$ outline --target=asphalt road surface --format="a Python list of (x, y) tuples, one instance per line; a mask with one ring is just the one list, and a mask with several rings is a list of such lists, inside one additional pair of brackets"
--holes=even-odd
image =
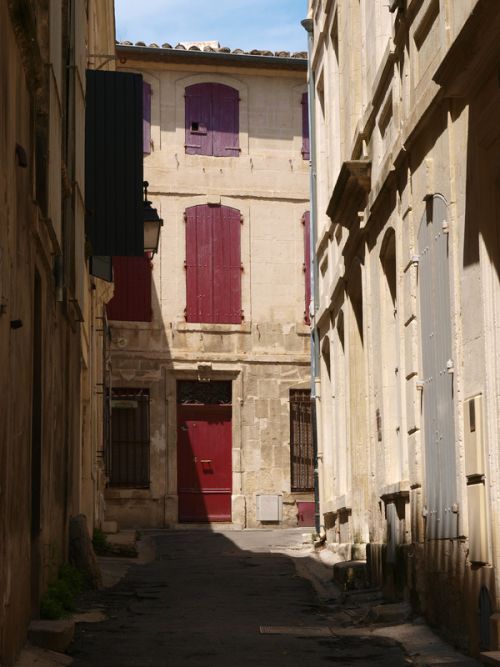
[(151, 537), (155, 543), (156, 559), (144, 565), (133, 565), (123, 579), (113, 588), (88, 594), (81, 601), (82, 608), (100, 608), (109, 619), (95, 624), (79, 623), (71, 650), (75, 666), (112, 667), (156, 667), (197, 666), (210, 667), (277, 666), (344, 665), (396, 667), (410, 664), (400, 647), (393, 640), (377, 637), (337, 637), (330, 633), (325, 607), (320, 604), (310, 583), (297, 575), (292, 558), (272, 551), (278, 546), (287, 546), (301, 539), (298, 531), (282, 530), (212, 532), (208, 530), (174, 530), (155, 533)]

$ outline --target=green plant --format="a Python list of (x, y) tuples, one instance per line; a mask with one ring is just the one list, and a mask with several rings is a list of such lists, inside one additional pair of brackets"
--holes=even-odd
[(49, 591), (42, 596), (40, 604), (40, 616), (42, 619), (53, 620), (61, 618), (65, 615), (64, 609), (60, 603), (56, 600), (50, 596)]
[(92, 541), (94, 550), (97, 555), (105, 555), (109, 553), (111, 549), (107, 539), (106, 534), (102, 530), (98, 528), (94, 528)]
[(70, 564), (65, 563), (60, 567), (57, 580), (50, 584), (46, 592), (42, 597), (40, 604), (40, 614), (42, 619), (56, 619), (64, 616), (75, 608), (74, 602), (77, 595), (82, 592), (84, 585), (84, 579), (82, 573)]

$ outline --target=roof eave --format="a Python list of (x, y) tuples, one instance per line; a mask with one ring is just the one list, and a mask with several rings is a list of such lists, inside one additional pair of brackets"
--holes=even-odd
[(307, 71), (307, 59), (301, 58), (270, 56), (203, 51), (161, 48), (157, 47), (127, 46), (116, 44), (116, 53), (119, 61), (123, 64), (123, 60), (148, 60), (157, 62), (182, 63), (208, 63), (263, 68)]

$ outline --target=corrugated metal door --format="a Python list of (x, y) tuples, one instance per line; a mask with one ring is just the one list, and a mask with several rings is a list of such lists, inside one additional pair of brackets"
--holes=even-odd
[(457, 537), (457, 522), (456, 505), (457, 501), (453, 385), (452, 339), (451, 324), (448, 238), (446, 226), (447, 207), (441, 196), (435, 196), (427, 201), (426, 210), (420, 225), (418, 240), (420, 259), (419, 264), (420, 310), (424, 385), (423, 392), (423, 411), (425, 450), (425, 484), (427, 515), (427, 535), (428, 539)]
[(240, 211), (229, 207), (205, 205), (201, 205), (186, 209), (186, 292), (187, 296), (186, 319), (190, 322), (241, 324), (241, 302)]

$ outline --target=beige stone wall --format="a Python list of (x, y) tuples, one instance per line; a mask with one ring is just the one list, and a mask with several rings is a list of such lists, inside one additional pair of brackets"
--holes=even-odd
[[(68, 2), (22, 3), (13, 1), (0, 6), (0, 76), (2, 129), (0, 139), (0, 359), (1, 412), (0, 427), (0, 663), (10, 667), (25, 640), (29, 619), (38, 614), (40, 596), (57, 574), (59, 566), (67, 557), (67, 528), (69, 516), (87, 510), (92, 526), (94, 519), (91, 496), (95, 496), (96, 465), (90, 447), (96, 447), (96, 439), (82, 440), (82, 397), (84, 393), (92, 411), (96, 409), (97, 388), (92, 381), (85, 390), (80, 366), (99, 356), (99, 342), (87, 335), (92, 321), (90, 302), (104, 302), (103, 289), (92, 290), (86, 267), (84, 229), (84, 97), (87, 25), (86, 2), (74, 3), (81, 12), (75, 19), (76, 39), (68, 33)], [(68, 99), (66, 57), (62, 50), (67, 40), (74, 45), (78, 68), (70, 70), (69, 78), (75, 82), (75, 107), (70, 106), (71, 120), (64, 116)], [(41, 452), (40, 479), (40, 521), (32, 521), (32, 498), (37, 496), (32, 465), (38, 432)], [(39, 276), (40, 331), (35, 328), (35, 276)], [(35, 393), (34, 358), (38, 344), (40, 355), (39, 393)], [(102, 21), (98, 31), (114, 30), (114, 23)], [(67, 119), (71, 123), (66, 143), (63, 139)], [(88, 458), (84, 479), (82, 484), (82, 460)], [(89, 500), (84, 500), (82, 488), (88, 486)], [(40, 429), (33, 425), (39, 408)], [(91, 320), (85, 333), (81, 318)], [(112, 47), (114, 34), (106, 40)], [(112, 2), (106, 2), (107, 9), (112, 11)]]
[[(254, 67), (179, 65), (130, 59), (121, 66), (131, 71), (140, 71), (152, 87), (152, 153), (145, 158), (145, 173), (153, 203), (164, 220), (159, 253), (153, 260), (152, 324), (112, 322), (113, 342), (112, 357), (114, 386), (150, 388), (151, 414), (151, 485), (149, 490), (107, 489), (107, 515), (123, 525), (156, 526), (177, 524), (177, 469), (176, 380), (197, 379), (199, 364), (211, 365), (210, 378), (233, 380), (232, 457), (233, 483), (232, 520), (238, 526), (259, 526), (255, 516), (255, 493), (276, 493), (284, 495), (284, 525), (296, 525), (296, 496), (290, 493), (289, 412), (288, 400), (290, 387), (308, 387), (309, 329), (304, 323), (304, 232), (301, 218), (308, 207), (308, 164), (301, 157), (302, 136), (301, 96), (306, 89), (305, 72), (259, 69)], [(241, 325), (192, 324), (185, 321), (186, 296), (184, 211), (188, 207), (209, 202), (237, 208), (241, 213), (242, 306), (244, 317)], [(220, 158), (185, 154), (184, 88), (198, 82), (221, 82), (238, 89), (240, 97), (240, 157)]]
[[(373, 554), (381, 543), (385, 569), (377, 574), (388, 595), (414, 595), (429, 618), (475, 652), (479, 648), (478, 599), (480, 586), (487, 586), (493, 610), (498, 609), (498, 536), (496, 528), (498, 476), (497, 435), (498, 388), (496, 311), (499, 292), (497, 237), (491, 230), (498, 212), (498, 131), (494, 119), (500, 100), (491, 69), (499, 57), (494, 35), (500, 17), (491, 2), (427, 0), (406, 2), (405, 11), (390, 13), (386, 3), (361, 0), (360, 5), (341, 0), (330, 3), (310, 2), (315, 31), (312, 65), (319, 88), (315, 114), (319, 137), (334, 130), (334, 145), (318, 145), (318, 237), (316, 242), (320, 299), (316, 316), (322, 359), (320, 400), (322, 464), (320, 468), (321, 507), (331, 549), (347, 541), (361, 554), (368, 543)], [(425, 536), (428, 484), (425, 471), (425, 419), (422, 389), (422, 356), (426, 343), (421, 334), (422, 311), (418, 236), (429, 195), (440, 194), (446, 202), (446, 226), (450, 288), (456, 476), (456, 517), (460, 539), (450, 541), (449, 550)], [(464, 468), (467, 398), (481, 394), (484, 418), (481, 445), (485, 454), (485, 509), (476, 511)], [(484, 528), (484, 567), (471, 563), (467, 554), (477, 546), (476, 522)], [(369, 163), (367, 180), (355, 175), (342, 182), (348, 162)], [(407, 556), (406, 585), (397, 589), (397, 569)], [(409, 554), (418, 554), (419, 566), (411, 575)], [(329, 94), (321, 104), (321, 81), (329, 81)], [(491, 648), (498, 640), (492, 618)], [(459, 54), (475, 52), (475, 56), (461, 62)], [(329, 349), (330, 374), (326, 366), (324, 350)], [(402, 560), (393, 559), (395, 544)], [(442, 584), (436, 597), (436, 575)], [(340, 104), (331, 93), (340, 90)]]

